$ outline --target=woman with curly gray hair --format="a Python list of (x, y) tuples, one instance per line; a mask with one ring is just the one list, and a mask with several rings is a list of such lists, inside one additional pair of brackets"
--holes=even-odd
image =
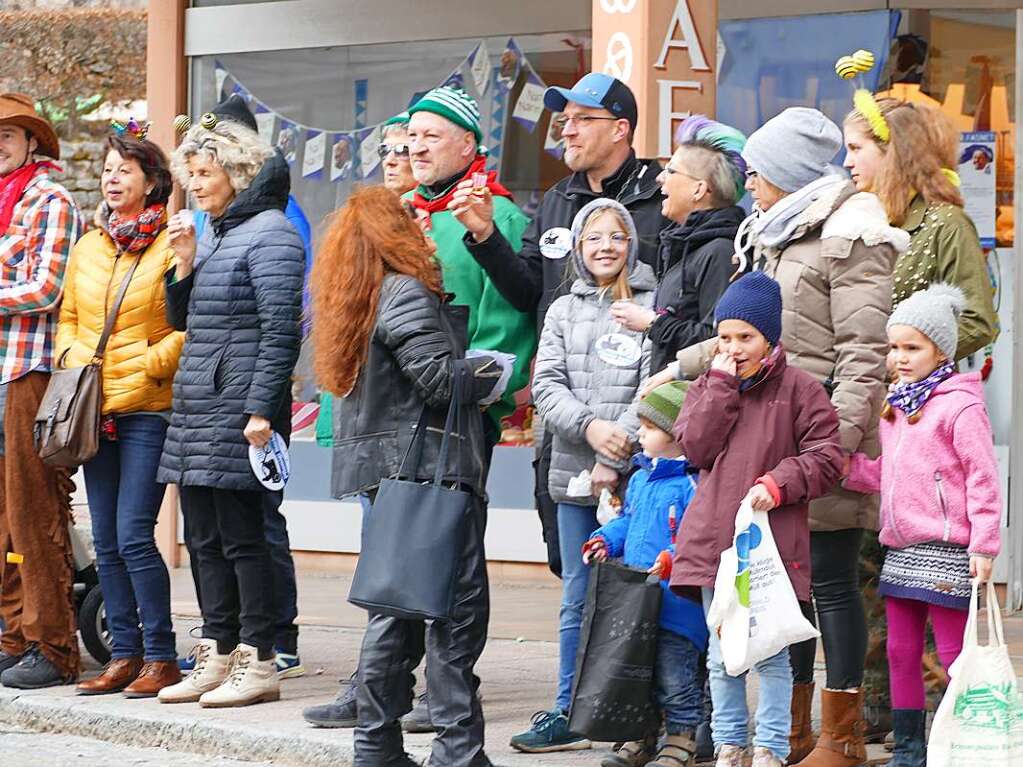
[(279, 699), (279, 687), (273, 652), (275, 614), (271, 558), (265, 535), (263, 511), (266, 490), (250, 468), (249, 446), (264, 447), (275, 431), (286, 438), (290, 431), (290, 380), (299, 353), (304, 254), (302, 241), (284, 214), (290, 187), (289, 169), (283, 157), (260, 140), (257, 133), (233, 118), (230, 99), (189, 129), (173, 158), (175, 174), (210, 220), (198, 241), (188, 212), (178, 213), (168, 224), (170, 243), (175, 252), (175, 268), (166, 274), (168, 318), (175, 328), (188, 331), (173, 389), (173, 411), (158, 475), (160, 481), (179, 485), (190, 551), (196, 556), (202, 585), (203, 637), (192, 651), (196, 666), (187, 680), (159, 692), (161, 703), (199, 702), (202, 707), (229, 707)]

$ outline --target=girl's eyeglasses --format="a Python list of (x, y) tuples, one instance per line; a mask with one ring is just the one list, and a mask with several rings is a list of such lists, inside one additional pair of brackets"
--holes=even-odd
[(582, 239), (585, 245), (601, 247), (605, 241), (609, 241), (612, 247), (621, 248), (626, 247), (631, 238), (625, 232), (613, 232), (608, 235), (597, 233), (592, 233), (587, 235)]

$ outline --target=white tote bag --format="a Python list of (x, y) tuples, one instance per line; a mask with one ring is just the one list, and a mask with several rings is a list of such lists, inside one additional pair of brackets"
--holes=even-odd
[(989, 580), (987, 588), (988, 645), (980, 645), (978, 639), (978, 583), (973, 584), (968, 622), (965, 630), (962, 652), (948, 670), (950, 683), (932, 722), (927, 761), (928, 767), (1006, 767), (1023, 765), (1023, 703), (1015, 674), (1004, 639), (1000, 612), (993, 584)]
[(768, 512), (753, 512), (748, 500), (744, 498), (736, 516), (733, 546), (722, 553), (716, 578), (714, 595), (707, 617), (709, 629), (719, 633), (723, 662), (728, 675), (737, 676), (747, 671), (757, 663), (773, 656), (789, 645), (821, 635), (803, 615), (783, 562), (780, 557), (770, 528)]

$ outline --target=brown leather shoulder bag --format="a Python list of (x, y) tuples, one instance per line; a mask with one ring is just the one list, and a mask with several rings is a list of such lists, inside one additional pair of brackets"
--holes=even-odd
[(95, 456), (98, 451), (103, 388), (102, 363), (108, 341), (130, 282), (141, 259), (141, 253), (131, 265), (106, 316), (105, 324), (92, 360), (88, 365), (66, 369), (54, 369), (36, 415), (34, 426), (34, 437), (36, 449), (42, 461), (50, 466), (70, 468), (77, 468)]

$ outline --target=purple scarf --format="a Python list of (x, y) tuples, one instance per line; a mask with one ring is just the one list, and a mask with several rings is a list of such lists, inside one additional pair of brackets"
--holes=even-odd
[(904, 412), (907, 417), (911, 416), (920, 411), (938, 385), (956, 372), (955, 364), (951, 361), (946, 361), (925, 378), (920, 381), (894, 386), (887, 395), (887, 400), (890, 405)]

